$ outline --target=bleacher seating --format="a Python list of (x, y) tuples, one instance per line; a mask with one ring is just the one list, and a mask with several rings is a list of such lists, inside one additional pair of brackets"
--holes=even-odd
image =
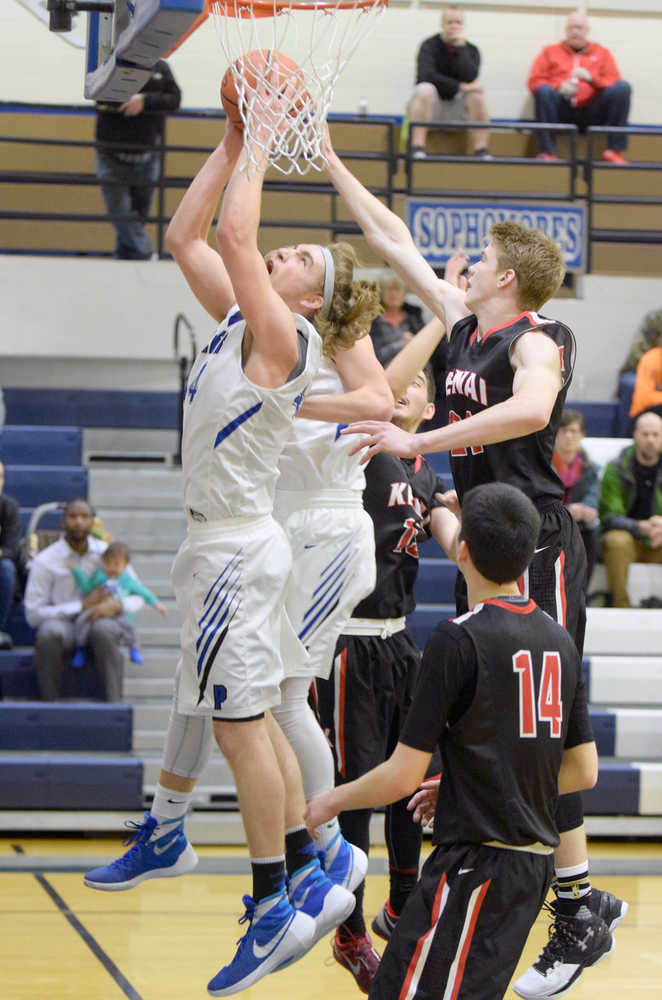
[(33, 702), (0, 702), (0, 751), (15, 750), (27, 751), (52, 750), (129, 752), (131, 748), (133, 711), (131, 705), (110, 703), (90, 704), (47, 703), (37, 701)]
[(12, 388), (3, 389), (7, 424), (51, 426), (55, 424), (86, 427), (177, 428), (179, 416), (179, 396), (176, 392), (34, 388)]
[(47, 753), (14, 753), (2, 752), (0, 756), (0, 801), (5, 809), (28, 810), (59, 809), (114, 810), (130, 811), (142, 808), (142, 786), (143, 772), (142, 762), (136, 758), (118, 756)]
[(52, 501), (66, 501), (70, 499), (87, 496), (88, 488), (88, 478), (87, 469), (82, 466), (6, 465), (5, 491), (23, 507), (32, 507)]
[(80, 427), (71, 427), (41, 426), (37, 429), (32, 425), (22, 426), (6, 425), (0, 429), (0, 456), (5, 465), (23, 465), (76, 466), (82, 464), (82, 431)]

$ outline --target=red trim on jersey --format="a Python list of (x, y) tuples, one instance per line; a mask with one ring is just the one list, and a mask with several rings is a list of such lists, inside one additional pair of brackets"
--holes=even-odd
[(493, 599), (487, 599), (482, 603), (496, 606), (508, 611), (518, 614), (528, 614), (535, 610), (536, 606), (535, 602), (530, 599), (526, 605), (517, 605), (495, 598)]
[(485, 333), (481, 339), (483, 341), (487, 339), (492, 333), (497, 332), (515, 324), (524, 318), (528, 318), (529, 322), (534, 326), (538, 326), (542, 325), (534, 320), (533, 315), (530, 311), (524, 311), (513, 319), (498, 326), (492, 328)]
[(425, 460), (422, 455), (416, 455), (414, 463), (414, 473), (418, 473), (423, 464)]
[(347, 649), (344, 648), (339, 655), (338, 660), (338, 703), (336, 711), (337, 721), (336, 720), (337, 742), (337, 761), (339, 773), (343, 778), (346, 777), (345, 736), (345, 714), (346, 670)]
[(470, 921), (460, 955), (453, 987), (448, 1000), (456, 1000), (459, 993), (464, 973), (467, 957), (470, 947), (479, 913), (487, 891), (491, 882), (491, 878), (481, 886), (472, 911)]
[(559, 594), (560, 598), (562, 619), (560, 623), (566, 628), (567, 616), (567, 603), (564, 572), (565, 568), (565, 552), (561, 550), (558, 561), (560, 570), (559, 577)]
[(400, 992), (398, 996), (398, 1000), (406, 1000), (411, 982), (416, 973), (421, 954), (428, 938), (432, 934), (434, 934), (441, 910), (441, 906), (442, 898), (446, 884), (446, 872), (441, 877), (436, 891), (431, 913), (431, 919), (430, 928), (419, 939), (407, 969), (407, 972)]

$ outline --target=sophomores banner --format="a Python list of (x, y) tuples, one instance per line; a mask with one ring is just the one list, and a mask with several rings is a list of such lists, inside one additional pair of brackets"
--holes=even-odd
[(586, 268), (586, 213), (584, 204), (572, 203), (478, 202), (474, 200), (428, 200), (412, 198), (407, 200), (408, 225), (417, 248), (432, 266), (443, 265), (455, 251), (462, 250), (475, 260), (487, 242), (490, 228), (494, 223), (506, 220), (516, 221), (530, 228), (538, 228), (562, 246), (568, 271), (583, 273)]

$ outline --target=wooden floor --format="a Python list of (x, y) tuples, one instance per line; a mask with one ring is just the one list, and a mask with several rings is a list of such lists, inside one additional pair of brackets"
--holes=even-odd
[[(237, 848), (199, 848), (202, 873), (175, 879), (150, 881), (129, 892), (105, 893), (85, 888), (80, 872), (117, 854), (117, 841), (29, 838), (0, 839), (0, 996), (5, 1000), (122, 1000), (185, 1000), (206, 996), (206, 982), (233, 956), (235, 943), (245, 929), (237, 925), (241, 894), (251, 889), (248, 875), (227, 873), (247, 870), (245, 853)], [(572, 994), (573, 1000), (660, 1000), (662, 996), (662, 845), (617, 843), (592, 846), (591, 857), (595, 870), (594, 883), (629, 901), (629, 913), (616, 932), (616, 949), (610, 957), (585, 974)], [(271, 975), (241, 995), (249, 1000), (347, 1000), (361, 996), (351, 976), (332, 960), (329, 941), (323, 940), (301, 961), (280, 974)], [(381, 873), (368, 876), (365, 909), (370, 920), (385, 899), (384, 849), (375, 850), (370, 868)], [(516, 977), (535, 959), (547, 938), (547, 920), (540, 918), (534, 927), (516, 972)], [(608, 870), (638, 872), (609, 876)]]

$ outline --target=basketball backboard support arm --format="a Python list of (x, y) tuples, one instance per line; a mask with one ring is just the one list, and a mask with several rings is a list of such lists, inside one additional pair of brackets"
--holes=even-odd
[(48, 0), (47, 5), (49, 16), (49, 30), (53, 32), (68, 32), (72, 30), (73, 24), (73, 15), (80, 12), (93, 11), (112, 13), (115, 7), (115, 0)]
[(172, 50), (181, 38), (188, 33), (205, 9), (205, 0), (142, 0), (140, 4), (126, 0), (115, 0), (113, 13), (90, 12), (88, 27), (88, 52), (84, 93), (86, 98), (97, 101), (124, 102), (141, 89), (147, 81), (156, 62)]

